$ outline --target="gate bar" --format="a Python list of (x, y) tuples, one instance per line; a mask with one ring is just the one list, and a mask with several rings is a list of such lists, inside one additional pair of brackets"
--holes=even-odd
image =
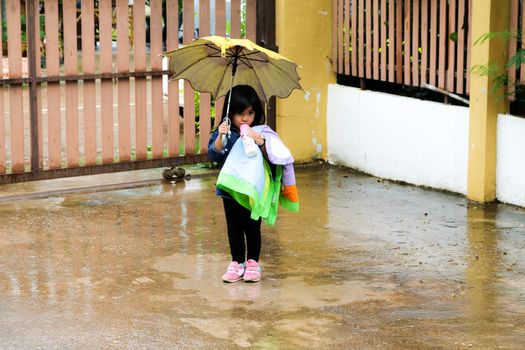
[(35, 12), (35, 0), (28, 0), (26, 3), (27, 14), (26, 27), (28, 40), (28, 44), (29, 86), (30, 127), (31, 157), (31, 169), (34, 173), (39, 170), (39, 146), (38, 123), (37, 97), (36, 62), (36, 41), (35, 37), (36, 33), (35, 26), (36, 21)]
[(119, 163), (103, 164), (73, 168), (67, 168), (20, 173), (4, 174), (0, 175), (0, 185), (6, 184), (60, 178), (107, 173), (165, 167), (170, 167), (188, 164), (207, 163), (209, 162), (207, 153), (201, 154), (149, 160), (135, 161)]
[[(55, 190), (50, 190), (39, 192), (35, 192), (24, 194), (19, 194), (3, 196), (0, 196), (0, 203), (10, 203), (16, 201), (40, 199), (71, 194), (86, 193), (91, 193), (105, 191), (112, 191), (126, 189), (132, 189), (160, 184), (164, 180), (158, 179), (151, 179), (147, 180), (141, 180), (124, 182), (112, 184), (98, 185), (80, 187), (70, 188), (66, 188)], [(211, 171), (203, 173), (185, 175), (185, 179), (193, 179), (204, 178), (218, 175), (218, 171), (211, 170)], [(178, 179), (171, 180), (177, 182)], [(182, 181), (186, 181), (183, 178)]]
[[(51, 83), (71, 81), (92, 80), (102, 80), (106, 79), (138, 77), (140, 78), (147, 77), (155, 77), (172, 74), (171, 70), (155, 70), (153, 71), (123, 72), (78, 75), (56, 76), (36, 77), (34, 79), (36, 83)], [(30, 84), (33, 78), (29, 77), (25, 78), (18, 78), (0, 79), (0, 84), (8, 85), (23, 84)], [(35, 76), (36, 74), (36, 64), (35, 66)]]

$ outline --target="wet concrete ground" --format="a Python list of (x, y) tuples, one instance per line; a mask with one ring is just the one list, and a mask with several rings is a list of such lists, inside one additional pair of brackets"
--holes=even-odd
[[(302, 211), (296, 215), (282, 210), (275, 227), (263, 226), (262, 281), (256, 284), (225, 284), (219, 279), (228, 264), (229, 256), (221, 201), (214, 194), (214, 175), (176, 183), (159, 183), (139, 188), (57, 196), (50, 198), (0, 201), (0, 349), (233, 349), (238, 348), (271, 349), (523, 349), (525, 340), (525, 210), (505, 205), (477, 206), (468, 203), (463, 197), (387, 182), (341, 169), (304, 168), (297, 171)], [(0, 192), (22, 194), (24, 186), (1, 186)]]

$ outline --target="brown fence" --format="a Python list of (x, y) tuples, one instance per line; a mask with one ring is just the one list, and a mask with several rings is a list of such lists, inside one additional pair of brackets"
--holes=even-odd
[[(256, 39), (256, 16), (264, 7), (255, 0), (184, 0), (180, 9), (178, 0), (134, 0), (130, 6), (127, 1), (97, 0), (83, 0), (78, 7), (74, 1), (44, 0), (7, 0), (1, 13), (7, 13), (0, 28), (3, 69), (0, 110), (0, 183), (179, 164), (205, 161), (208, 138), (215, 110), (220, 112), (222, 101), (212, 101), (208, 94), (196, 94), (187, 83), (167, 82), (167, 72), (159, 54), (192, 41), (195, 37), (213, 34)], [(200, 115), (195, 116), (197, 107)]]
[[(519, 0), (511, 0), (510, 18), (509, 31), (512, 35), (509, 41), (509, 49), (508, 58), (512, 57), (518, 53), (518, 50), (525, 50), (525, 6), (523, 6), (523, 2)], [(516, 91), (516, 83), (520, 83), (522, 86), (525, 81), (525, 64), (517, 66), (511, 66), (508, 72), (509, 83), (508, 86), (508, 95), (510, 100), (514, 100)], [(522, 52), (519, 56), (523, 56)]]
[(470, 52), (469, 19), (472, 0), (334, 0), (334, 37), (333, 68), (338, 74), (414, 86), (420, 86), (426, 83), (459, 94), (469, 94), (469, 80)]

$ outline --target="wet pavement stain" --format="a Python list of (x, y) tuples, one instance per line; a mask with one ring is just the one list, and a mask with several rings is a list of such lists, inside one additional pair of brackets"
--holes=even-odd
[(0, 349), (44, 348), (115, 349), (224, 349), (247, 348), (263, 349), (336, 348), (361, 349), (521, 349), (525, 339), (525, 210), (500, 204), (477, 206), (460, 196), (401, 185), (335, 168), (307, 168), (297, 170), (302, 212), (295, 214), (281, 210), (275, 227), (263, 226), (263, 281), (255, 284), (224, 284), (220, 279), (229, 259), (222, 204), (214, 192), (215, 177), (204, 177), (184, 182), (167, 183), (132, 189), (80, 194), (0, 204)]

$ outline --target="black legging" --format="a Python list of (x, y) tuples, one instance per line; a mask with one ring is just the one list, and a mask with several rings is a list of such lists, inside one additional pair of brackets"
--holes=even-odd
[(236, 261), (242, 264), (245, 260), (246, 254), (245, 241), (245, 237), (246, 235), (247, 259), (252, 259), (258, 262), (261, 248), (261, 219), (257, 220), (250, 219), (250, 211), (241, 205), (233, 199), (223, 198), (224, 208), (227, 224), (228, 235), (232, 261)]

